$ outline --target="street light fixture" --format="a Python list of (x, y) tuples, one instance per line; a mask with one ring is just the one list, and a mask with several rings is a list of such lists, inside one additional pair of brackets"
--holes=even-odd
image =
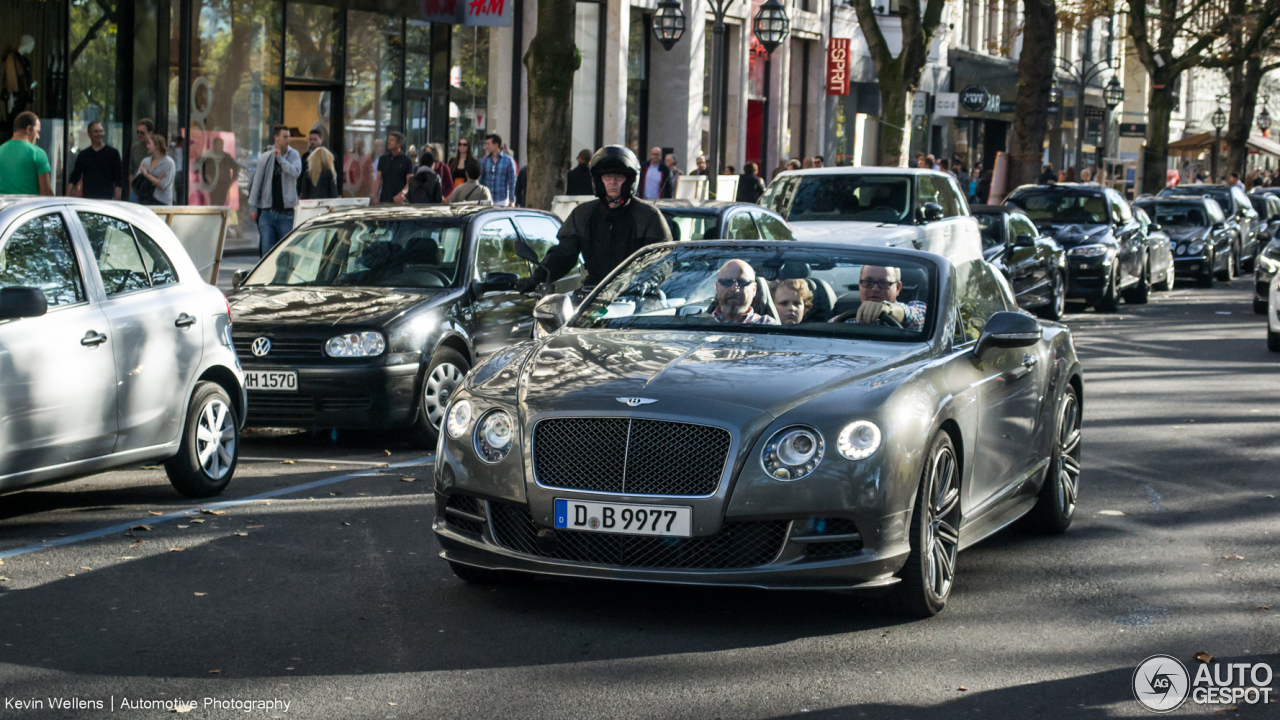
[[(1082, 174), (1084, 167), (1083, 143), (1087, 124), (1084, 101), (1087, 87), (1092, 83), (1098, 80), (1103, 73), (1109, 71), (1115, 72), (1117, 68), (1112, 61), (1094, 61), (1086, 56), (1079, 61), (1079, 65), (1074, 64), (1065, 58), (1059, 60), (1059, 69), (1069, 77), (1076, 90), (1074, 121), (1075, 125), (1075, 150), (1077, 177)], [(1107, 92), (1110, 88), (1104, 88), (1104, 103), (1109, 102)], [(1123, 99), (1123, 91), (1116, 80), (1116, 86), (1120, 91)]]
[(1104, 91), (1104, 98), (1108, 109), (1112, 110), (1124, 101), (1125, 93), (1116, 76), (1112, 76)]
[(1264, 106), (1259, 114), (1257, 118), (1257, 125), (1260, 131), (1265, 133), (1270, 127), (1272, 123), (1271, 117), (1267, 108)]
[(778, 0), (767, 0), (761, 6), (753, 21), (753, 29), (757, 39), (766, 51), (764, 74), (764, 97), (761, 140), (759, 177), (767, 178), (769, 135), (770, 99), (771, 53), (784, 42), (789, 32), (790, 22), (784, 5)]
[(1125, 94), (1123, 87), (1119, 83), (1117, 75), (1113, 75), (1103, 91), (1104, 104), (1106, 105), (1107, 112), (1103, 119), (1101, 134), (1101, 150), (1098, 155), (1097, 166), (1107, 171), (1106, 176), (1110, 177), (1110, 169), (1107, 159), (1107, 154), (1109, 150), (1109, 132), (1111, 121), (1111, 114), (1115, 108), (1123, 103)]
[(1223, 127), (1227, 124), (1227, 119), (1225, 113), (1219, 106), (1211, 116), (1210, 120), (1212, 125), (1215, 129), (1215, 140), (1211, 154), (1211, 175), (1215, 184), (1218, 180), (1218, 157), (1221, 145), (1221, 134)]
[(653, 31), (655, 36), (668, 52), (672, 47), (684, 34), (686, 23), (686, 17), (680, 3), (676, 0), (661, 0), (653, 17)]

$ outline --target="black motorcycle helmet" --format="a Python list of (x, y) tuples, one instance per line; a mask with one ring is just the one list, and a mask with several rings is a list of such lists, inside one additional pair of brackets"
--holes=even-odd
[(640, 163), (632, 151), (622, 145), (609, 145), (598, 150), (591, 159), (589, 167), (592, 176), (594, 195), (606, 204), (608, 200), (602, 176), (606, 174), (620, 174), (626, 178), (621, 189), (621, 197), (624, 202), (632, 197), (641, 169)]

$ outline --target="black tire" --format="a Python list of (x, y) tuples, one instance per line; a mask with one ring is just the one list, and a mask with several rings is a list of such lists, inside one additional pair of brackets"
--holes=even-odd
[(1123, 296), (1126, 303), (1130, 304), (1139, 305), (1148, 303), (1151, 289), (1149, 262), (1144, 267), (1140, 274), (1138, 282), (1125, 290)]
[(1236, 275), (1237, 260), (1236, 262), (1237, 253), (1234, 243), (1229, 249), (1229, 253), (1223, 268), (1216, 271), (1216, 277), (1219, 281), (1228, 282), (1232, 281)]
[(1267, 346), (1269, 351), (1280, 353), (1280, 332), (1275, 332), (1268, 329), (1267, 338)]
[(1260, 300), (1255, 298), (1252, 303), (1253, 313), (1263, 315), (1267, 314), (1268, 308), (1268, 302), (1265, 300)]
[(939, 431), (930, 443), (910, 526), (910, 554), (904, 566), (897, 574), (900, 579), (891, 592), (891, 606), (894, 612), (908, 617), (927, 618), (936, 615), (944, 608), (954, 582), (959, 539), (958, 530), (960, 523), (960, 468), (951, 438), (946, 432)]
[(1026, 525), (1037, 532), (1048, 534), (1061, 534), (1067, 530), (1073, 518), (1079, 491), (1081, 442), (1081, 410), (1078, 394), (1073, 386), (1069, 383), (1058, 408), (1051, 462), (1040, 490), (1036, 504), (1028, 514)]
[(480, 568), (449, 561), (449, 567), (456, 577), (469, 584), (480, 585), (505, 585), (522, 584), (527, 581), (525, 574)]
[(419, 381), (418, 397), (414, 423), (409, 432), (411, 443), (422, 449), (435, 449), (444, 412), (452, 394), (471, 367), (466, 358), (452, 348), (442, 347), (437, 349)]
[(1104, 291), (1102, 296), (1094, 305), (1095, 310), (1099, 312), (1109, 313), (1116, 312), (1118, 308), (1120, 299), (1118, 288), (1117, 270), (1113, 267), (1107, 287)]
[(226, 487), (234, 474), (238, 462), (239, 444), (239, 420), (234, 406), (225, 390), (218, 384), (211, 382), (199, 382), (195, 387), (188, 410), (178, 453), (164, 462), (166, 473), (173, 487), (183, 496), (194, 498), (206, 498), (219, 495)]
[(1053, 296), (1050, 303), (1036, 309), (1036, 313), (1042, 318), (1054, 321), (1060, 321), (1065, 314), (1065, 296), (1066, 292), (1065, 283), (1061, 271), (1054, 269), (1052, 273), (1051, 283)]
[(1217, 257), (1215, 253), (1202, 267), (1196, 282), (1198, 288), (1212, 288), (1216, 271)]

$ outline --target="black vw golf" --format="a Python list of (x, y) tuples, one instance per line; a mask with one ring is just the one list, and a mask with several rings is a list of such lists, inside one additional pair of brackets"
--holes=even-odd
[[(322, 215), (294, 231), (245, 276), (239, 276), (231, 295), (234, 344), (245, 370), (249, 398), (248, 425), (317, 428), (409, 429), (416, 444), (433, 448), (448, 399), (471, 366), (489, 354), (531, 336), (534, 298), (514, 291), (515, 279), (531, 274), (529, 264), (516, 255), (517, 239), (523, 239), (541, 258), (555, 244), (560, 221), (549, 213), (515, 208), (402, 206), (363, 209)], [(557, 285), (559, 291), (575, 289), (580, 279), (575, 272)]]

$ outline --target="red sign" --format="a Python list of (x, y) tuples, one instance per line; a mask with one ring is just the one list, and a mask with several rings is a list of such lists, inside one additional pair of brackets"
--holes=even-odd
[(850, 39), (846, 38), (831, 38), (829, 45), (827, 59), (827, 95), (847, 95), (849, 91), (849, 80), (848, 76)]

